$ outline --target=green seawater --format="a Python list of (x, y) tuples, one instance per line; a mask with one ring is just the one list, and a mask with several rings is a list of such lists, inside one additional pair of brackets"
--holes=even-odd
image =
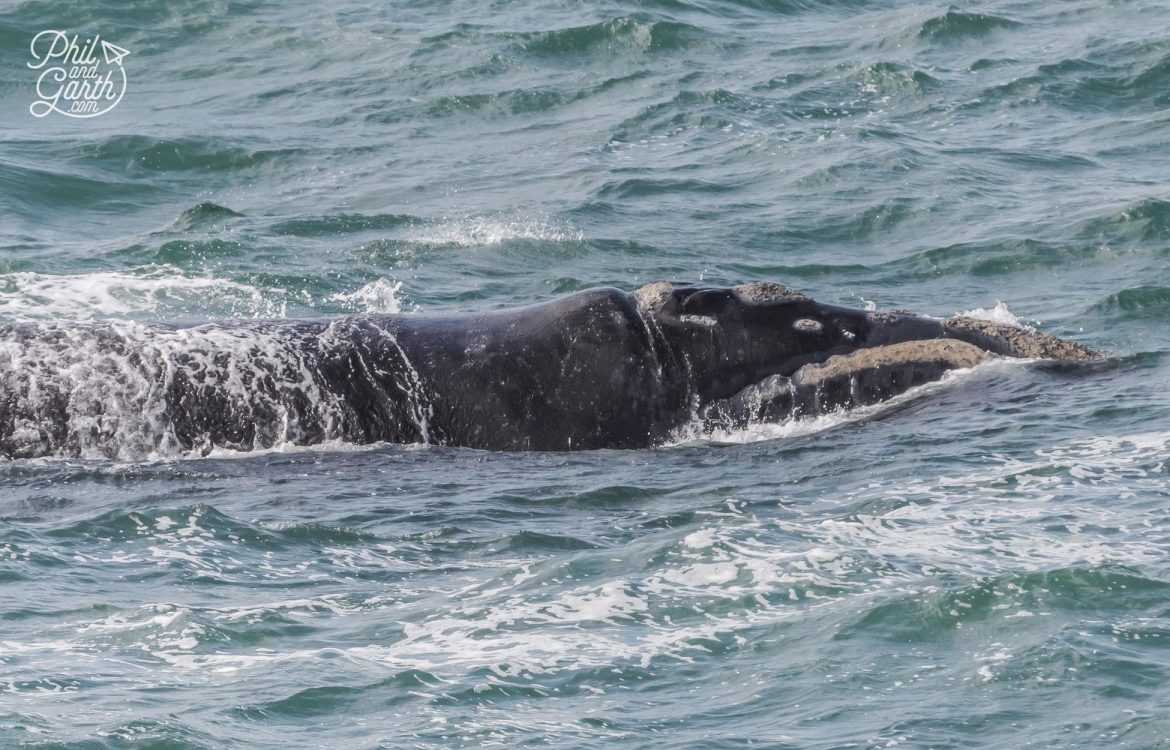
[[(33, 0), (0, 4), (0, 319), (182, 321), (494, 309), (604, 284), (629, 289), (652, 280), (779, 281), (829, 303), (906, 308), (937, 316), (976, 310), (1079, 340), (1108, 354), (1090, 367), (1018, 362), (984, 366), (880, 410), (637, 451), (515, 455), (423, 446), (345, 446), (134, 460), (46, 459), (0, 463), (0, 747), (75, 750), (269, 748), (818, 748), (1170, 748), (1170, 360), (1170, 6), (1132, 2), (770, 0), (500, 3)], [(52, 28), (124, 47), (125, 97), (93, 119), (34, 115), (33, 37)]]

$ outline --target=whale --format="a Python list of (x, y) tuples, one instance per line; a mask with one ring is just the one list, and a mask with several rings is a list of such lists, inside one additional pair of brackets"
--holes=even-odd
[(287, 445), (416, 443), (496, 451), (560, 451), (649, 448), (674, 441), (683, 429), (728, 429), (824, 414), (888, 400), (952, 372), (1003, 357), (1081, 361), (1101, 356), (1084, 344), (1030, 329), (970, 317), (934, 318), (900, 310), (868, 310), (819, 302), (780, 283), (760, 281), (729, 287), (661, 281), (631, 290), (595, 288), (512, 308), (441, 314), (415, 313), (181, 324), (124, 320), (11, 322), (0, 326), (0, 456), (11, 459), (51, 456), (121, 459), (207, 455), (215, 451), (251, 451)]

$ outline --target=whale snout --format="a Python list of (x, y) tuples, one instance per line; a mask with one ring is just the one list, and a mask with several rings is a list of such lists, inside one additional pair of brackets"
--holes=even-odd
[(974, 346), (990, 354), (1018, 358), (1084, 361), (1100, 358), (1101, 354), (1082, 344), (1032, 329), (968, 316), (954, 316), (941, 321), (903, 311), (879, 311), (866, 313), (869, 331), (865, 346), (878, 346), (909, 341), (924, 341), (936, 339), (954, 339)]
[(775, 365), (758, 369), (746, 386), (730, 395), (714, 393), (701, 409), (701, 416), (708, 422), (731, 428), (748, 423), (814, 415), (886, 401), (915, 387), (941, 379), (947, 372), (975, 367), (997, 357), (1086, 361), (1101, 356), (1089, 347), (1036, 330), (962, 316), (941, 320), (900, 310), (872, 311), (817, 303), (805, 295), (778, 285), (756, 284), (733, 288), (744, 310), (742, 319), (750, 324), (754, 335), (768, 340)]
[(1083, 361), (1098, 359), (1103, 355), (1082, 344), (1039, 331), (986, 320), (962, 316), (954, 316), (942, 322), (942, 327), (947, 336), (967, 342), (993, 353), (1020, 358)]

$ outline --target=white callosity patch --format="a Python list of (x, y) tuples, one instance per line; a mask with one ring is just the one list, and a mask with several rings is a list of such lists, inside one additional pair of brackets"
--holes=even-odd
[(639, 307), (648, 312), (656, 311), (669, 300), (675, 287), (669, 282), (660, 281), (647, 284), (635, 290), (633, 295)]
[(816, 320), (809, 318), (803, 318), (796, 320), (793, 324), (793, 328), (798, 331), (809, 333), (821, 333), (824, 328), (823, 324)]
[(683, 322), (704, 327), (716, 327), (718, 323), (717, 319), (711, 316), (705, 315), (695, 315), (685, 314), (679, 316), (679, 320)]
[(850, 353), (831, 356), (825, 362), (807, 364), (798, 371), (793, 378), (809, 383), (836, 376), (855, 374), (884, 366), (932, 362), (944, 363), (951, 369), (969, 369), (990, 359), (987, 353), (972, 345), (960, 341), (944, 339), (917, 340), (883, 346), (858, 349)]
[(790, 301), (806, 301), (810, 299), (806, 294), (773, 282), (757, 281), (739, 285), (733, 288), (740, 298), (752, 303), (766, 303)]

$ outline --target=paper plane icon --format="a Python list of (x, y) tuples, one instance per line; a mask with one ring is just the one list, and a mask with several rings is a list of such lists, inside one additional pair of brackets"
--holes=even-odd
[(130, 51), (106, 41), (102, 40), (102, 48), (106, 63), (109, 65), (121, 65), (122, 58), (126, 55), (130, 54)]

